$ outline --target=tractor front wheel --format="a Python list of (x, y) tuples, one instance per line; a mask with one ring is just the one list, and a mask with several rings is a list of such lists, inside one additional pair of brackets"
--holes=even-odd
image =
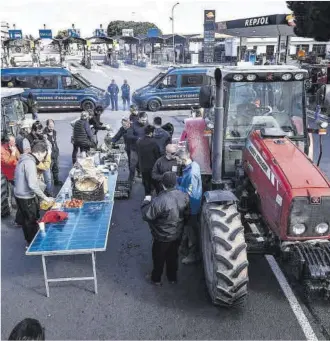
[(214, 304), (227, 307), (231, 307), (240, 305), (244, 303), (247, 294), (248, 274), (248, 265), (244, 229), (237, 209), (236, 204), (219, 205), (214, 203), (205, 203), (203, 207), (201, 221), (201, 243), (203, 258), (205, 278), (209, 294)]

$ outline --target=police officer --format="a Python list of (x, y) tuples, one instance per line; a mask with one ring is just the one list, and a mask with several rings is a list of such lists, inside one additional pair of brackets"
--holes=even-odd
[(108, 91), (110, 94), (111, 103), (112, 111), (116, 110), (117, 112), (118, 110), (118, 98), (119, 88), (117, 84), (116, 85), (114, 78), (108, 88)]
[(126, 110), (126, 103), (129, 108), (130, 104), (130, 87), (127, 81), (128, 80), (124, 80), (124, 84), (121, 87), (122, 94), (123, 106), (123, 110)]

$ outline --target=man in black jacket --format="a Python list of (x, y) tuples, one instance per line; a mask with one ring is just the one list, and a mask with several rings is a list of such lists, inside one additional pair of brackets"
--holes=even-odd
[(139, 160), (137, 146), (137, 141), (140, 139), (145, 137), (145, 127), (147, 126), (148, 122), (148, 117), (146, 113), (141, 111), (138, 115), (138, 120), (134, 122), (131, 126), (133, 127), (127, 131), (127, 138), (130, 142), (130, 171), (129, 180), (132, 184), (135, 176), (135, 172), (137, 169), (139, 174), (140, 173)]
[(155, 131), (154, 132), (154, 137), (159, 147), (162, 156), (163, 155), (165, 154), (165, 149), (168, 144), (171, 143), (171, 137), (169, 133), (162, 128), (162, 121), (161, 117), (155, 117), (154, 120)]
[(129, 119), (123, 118), (121, 122), (122, 126), (118, 131), (111, 141), (114, 144), (120, 140), (123, 137), (124, 142), (125, 146), (125, 150), (127, 154), (129, 166), (130, 164), (130, 153), (132, 141), (129, 137), (132, 137), (133, 134), (131, 124)]
[(102, 114), (104, 110), (103, 107), (99, 106), (95, 108), (94, 112), (92, 112), (90, 116), (89, 123), (91, 127), (92, 131), (94, 135), (96, 144), (98, 144), (98, 140), (97, 135), (98, 131), (103, 130), (109, 130), (111, 129), (110, 125), (107, 125), (101, 122), (100, 120), (101, 114)]
[(152, 179), (154, 180), (156, 188), (157, 194), (162, 190), (162, 179), (165, 172), (172, 171), (172, 172), (177, 173), (178, 167), (176, 157), (177, 148), (175, 144), (170, 144), (166, 146), (166, 154), (158, 159), (155, 164), (152, 171)]
[(74, 147), (72, 155), (72, 161), (74, 165), (76, 162), (78, 150), (79, 148), (81, 153), (89, 151), (91, 147), (95, 147), (96, 145), (93, 139), (93, 134), (89, 122), (90, 114), (86, 111), (82, 111), (81, 118), (74, 123), (73, 134), (73, 141)]
[(57, 142), (57, 133), (55, 129), (55, 124), (53, 120), (49, 118), (46, 122), (46, 126), (44, 130), (44, 134), (46, 135), (48, 140), (51, 144), (52, 145), (51, 162), (51, 171), (53, 175), (54, 185), (57, 186), (62, 186), (63, 182), (59, 180), (59, 167), (58, 162), (59, 152), (59, 148)]
[(150, 195), (153, 187), (152, 172), (153, 167), (155, 163), (160, 156), (159, 148), (157, 143), (153, 137), (154, 127), (148, 124), (145, 128), (145, 137), (137, 141), (137, 148), (139, 163), (140, 170), (142, 175), (142, 180), (145, 190), (145, 195)]
[(166, 267), (167, 279), (172, 283), (177, 283), (178, 257), (178, 251), (182, 236), (184, 224), (189, 215), (189, 198), (188, 194), (175, 189), (176, 181), (176, 174), (173, 172), (166, 172), (163, 177), (163, 186), (164, 190), (155, 198), (146, 197), (142, 204), (141, 208), (143, 219), (149, 224), (153, 238), (152, 254), (153, 262), (153, 269), (151, 275), (151, 282), (157, 285), (161, 285), (161, 279), (165, 263)]

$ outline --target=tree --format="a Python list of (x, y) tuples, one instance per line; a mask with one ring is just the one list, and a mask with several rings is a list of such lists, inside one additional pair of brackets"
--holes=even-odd
[(330, 41), (330, 2), (326, 1), (287, 1), (287, 5), (289, 9), (293, 12), (295, 19), (296, 27), (295, 25), (294, 31), (297, 36), (313, 38), (317, 41)]
[[(141, 35), (146, 35), (148, 31), (148, 29), (152, 28), (156, 28), (159, 29), (155, 24), (148, 22), (142, 22), (126, 21), (122, 21), (116, 20), (118, 21), (113, 21), (109, 23), (107, 30), (107, 34), (111, 37), (116, 36), (121, 36), (122, 34), (122, 30), (125, 29), (133, 29), (134, 31), (134, 36)], [(162, 34), (161, 30), (159, 34)]]

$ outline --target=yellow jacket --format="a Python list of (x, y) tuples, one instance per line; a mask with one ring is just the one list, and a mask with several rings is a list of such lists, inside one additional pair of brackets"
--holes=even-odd
[(37, 169), (38, 171), (42, 171), (50, 169), (51, 163), (51, 155), (52, 154), (48, 153), (45, 160), (42, 162), (41, 162), (37, 165)]

